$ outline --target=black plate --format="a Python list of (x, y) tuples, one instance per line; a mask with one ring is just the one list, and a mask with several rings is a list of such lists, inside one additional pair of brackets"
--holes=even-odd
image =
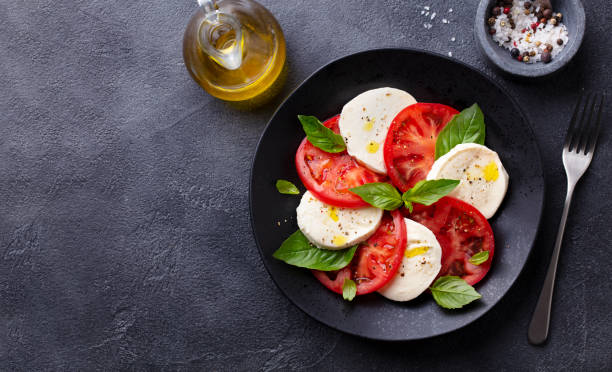
[[(293, 303), (310, 316), (337, 330), (368, 338), (386, 340), (414, 340), (440, 335), (463, 327), (480, 317), (501, 299), (518, 277), (526, 262), (536, 237), (543, 207), (544, 183), (540, 154), (530, 125), (515, 101), (490, 79), (467, 65), (427, 52), (404, 49), (380, 49), (357, 53), (332, 62), (315, 73), (293, 92), (272, 117), (259, 142), (251, 171), (250, 204), (252, 228), (265, 266), (280, 289)], [(447, 311), (439, 308), (428, 293), (408, 303), (394, 303), (375, 293), (358, 297), (350, 303), (323, 287), (308, 270), (293, 267), (273, 258), (272, 254), (288, 236), (298, 229), (294, 213), (301, 197), (278, 194), (274, 184), (277, 179), (290, 180), (304, 190), (294, 166), (295, 152), (304, 135), (295, 115), (301, 114), (314, 115), (322, 119), (338, 114), (345, 103), (363, 91), (386, 86), (407, 90), (419, 101), (443, 103), (462, 110), (476, 101), (484, 111), (487, 128), (486, 145), (498, 152), (510, 176), (510, 186), (503, 205), (491, 221), (496, 240), (495, 258), (490, 273), (476, 288), (482, 295), (481, 299), (458, 311)]]

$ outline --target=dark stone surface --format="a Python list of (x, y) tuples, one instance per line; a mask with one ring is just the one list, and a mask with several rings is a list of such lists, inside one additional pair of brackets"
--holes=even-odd
[(437, 14), (429, 30), (416, 4), (404, 1), (262, 1), (277, 17), (287, 36), (290, 73), (284, 96), (323, 63), (352, 52), (379, 46), (408, 46), (448, 53), (498, 79), (524, 107), (532, 121), (546, 168), (547, 195), (543, 225), (534, 253), (517, 283), (497, 306), (477, 322), (455, 333), (426, 341), (402, 344), (372, 342), (338, 333), (304, 315), (277, 290), (262, 265), (250, 230), (247, 201), (248, 171), (258, 137), (280, 99), (254, 112), (240, 112), (208, 96), (189, 78), (181, 58), (182, 33), (196, 2), (192, 1), (83, 1), (0, 2), (0, 311), (0, 370), (190, 369), (225, 370), (323, 369), (530, 370), (610, 370), (612, 366), (612, 292), (610, 247), (612, 195), (610, 110), (604, 114), (606, 127), (591, 167), (578, 187), (561, 256), (549, 344), (534, 348), (526, 342), (526, 330), (551, 252), (566, 186), (560, 157), (562, 141), (575, 98), (582, 90), (607, 89), (610, 85), (611, 43), (607, 33), (612, 4), (602, 0), (584, 2), (589, 23), (581, 51), (564, 72), (543, 82), (515, 82), (496, 74), (476, 50), (472, 29), (477, 1), (425, 1)]

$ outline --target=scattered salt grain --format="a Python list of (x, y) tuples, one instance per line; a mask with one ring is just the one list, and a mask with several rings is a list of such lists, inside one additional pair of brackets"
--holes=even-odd
[(453, 42), (457, 39), (455, 37), (451, 37), (450, 41)]
[(442, 23), (446, 24), (450, 22), (445, 18), (443, 18), (442, 21)]
[(430, 12), (428, 12), (430, 11), (426, 12), (425, 16), (429, 16)]
[(423, 10), (419, 13), (422, 15), (426, 12)]
[(433, 26), (432, 25), (431, 23), (425, 23), (423, 24), (424, 28), (429, 29)]
[(428, 6), (424, 6), (425, 11), (426, 10), (430, 10), (430, 7)]
[(452, 13), (453, 11), (452, 7), (451, 9), (450, 7), (448, 10), (449, 13)]
[(448, 54), (449, 57), (452, 57), (452, 55), (453, 57), (452, 52), (449, 51)]
[(436, 17), (436, 13), (434, 11), (431, 16), (431, 20), (432, 20)]

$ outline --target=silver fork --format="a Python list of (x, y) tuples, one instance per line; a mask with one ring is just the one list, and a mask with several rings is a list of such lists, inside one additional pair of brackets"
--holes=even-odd
[(576, 105), (565, 140), (562, 156), (567, 178), (567, 194), (552, 257), (548, 269), (544, 283), (528, 329), (528, 341), (533, 344), (541, 344), (545, 342), (548, 336), (551, 310), (551, 306), (558, 260), (566, 223), (574, 189), (577, 183), (591, 163), (596, 145), (600, 127), (601, 116), (604, 99), (604, 95), (588, 94), (583, 105), (581, 96)]

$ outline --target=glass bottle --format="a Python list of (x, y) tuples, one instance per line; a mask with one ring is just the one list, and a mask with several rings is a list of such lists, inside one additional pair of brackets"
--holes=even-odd
[(225, 101), (230, 101), (250, 106), (258, 105), (267, 101), (280, 91), (286, 72), (286, 48), (284, 36), (278, 22), (266, 8), (252, 0), (197, 0), (200, 6), (190, 20), (184, 35), (183, 44), (183, 55), (186, 66), (192, 78), (210, 94)]

